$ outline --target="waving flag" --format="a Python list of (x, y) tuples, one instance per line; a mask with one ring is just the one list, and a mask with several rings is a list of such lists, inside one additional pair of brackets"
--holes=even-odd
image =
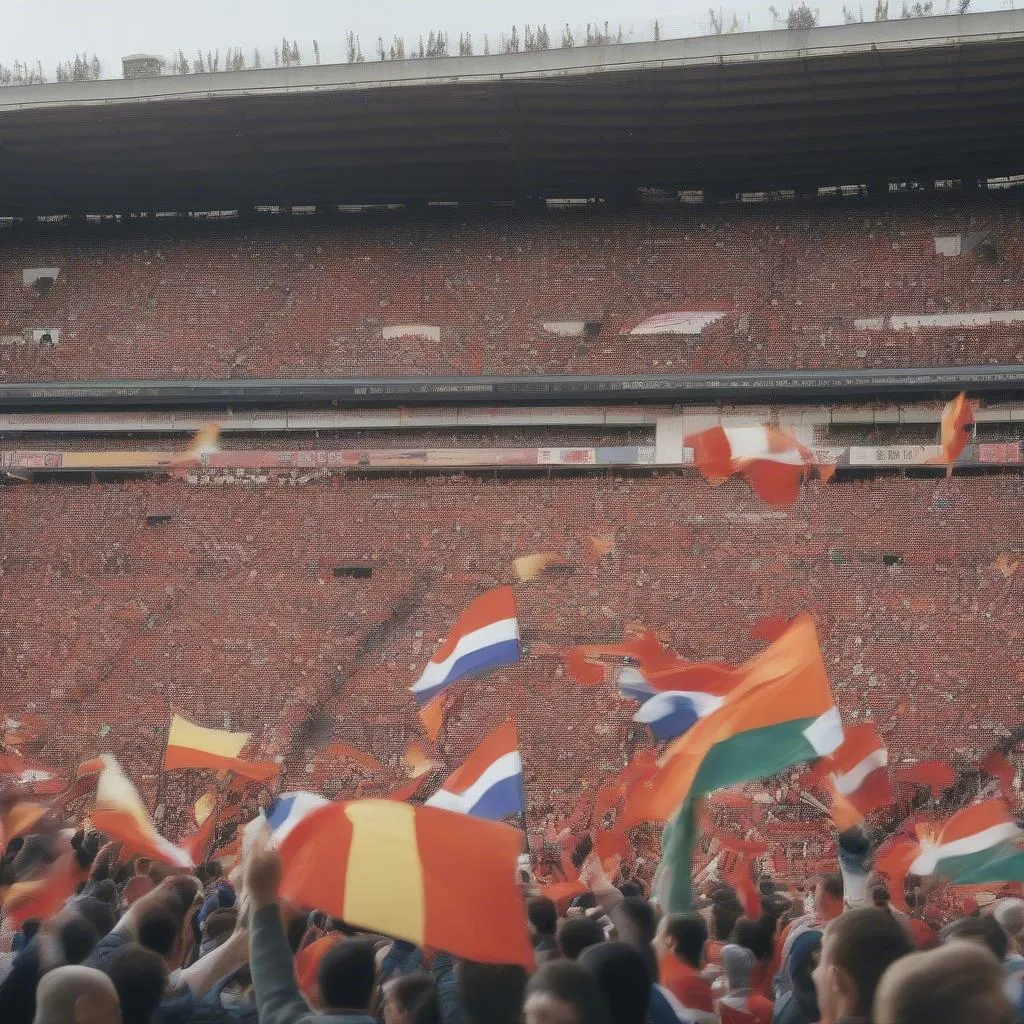
[(646, 700), (634, 716), (634, 721), (648, 725), (657, 742), (665, 742), (683, 735), (700, 719), (719, 709), (723, 705), (725, 698), (702, 692), (667, 691), (655, 694)]
[(770, 505), (791, 505), (797, 500), (801, 483), (815, 466), (822, 481), (832, 478), (835, 466), (816, 464), (815, 455), (811, 450), (783, 431), (762, 426), (722, 427), (718, 426), (686, 437), (684, 443), (694, 451), (694, 463), (703, 476), (713, 483), (719, 483), (735, 473), (742, 473), (758, 496)]
[(484, 740), (462, 766), (448, 777), (438, 792), (426, 801), (426, 805), (495, 821), (525, 812), (525, 797), (523, 787), (522, 766), (515, 725), (510, 722), (499, 727)]
[(971, 430), (975, 421), (972, 409), (966, 398), (965, 393), (961, 392), (958, 396), (945, 405), (941, 419), (940, 436), (941, 455), (930, 461), (947, 465), (950, 469), (965, 449), (971, 437)]
[(279, 847), (283, 864), (282, 895), (307, 906), (314, 906), (355, 926), (481, 962), (534, 965), (534, 956), (527, 929), (524, 906), (515, 878), (522, 841), (521, 832), (509, 826), (430, 807), (416, 807), (387, 800), (361, 800), (329, 804), (306, 815)]
[(817, 767), (819, 772), (829, 773), (832, 788), (862, 816), (893, 801), (887, 768), (888, 752), (873, 721), (845, 729), (843, 744)]
[(300, 791), (280, 794), (264, 812), (272, 837), (279, 846), (297, 825), (311, 813), (330, 803), (326, 799), (316, 794)]
[(664, 833), (663, 879), (668, 889), (663, 905), (670, 911), (686, 909), (690, 901), (690, 866), (695, 835), (695, 799), (714, 790), (775, 773), (793, 765), (832, 753), (842, 743), (843, 731), (819, 649), (817, 630), (808, 615), (799, 615), (777, 641), (760, 654), (734, 670), (735, 682), (719, 708), (702, 718), (670, 746), (656, 776), (647, 786), (637, 786), (627, 803), (624, 825), (646, 820), (665, 820), (679, 812)]
[(952, 816), (935, 832), (918, 825), (919, 851), (909, 867), (909, 873), (919, 875), (940, 874), (956, 884), (977, 884), (995, 882), (1024, 881), (1024, 834), (1017, 825), (1007, 805), (1001, 799), (991, 799), (969, 807)]
[(165, 770), (190, 768), (220, 770), (229, 770), (243, 777), (256, 780), (266, 780), (279, 772), (280, 766), (274, 762), (255, 763), (241, 760), (238, 755), (251, 738), (249, 733), (240, 733), (201, 727), (176, 714), (170, 726), (163, 765)]
[(194, 863), (188, 851), (172, 844), (158, 833), (135, 787), (125, 775), (114, 758), (108, 755), (97, 784), (96, 803), (91, 815), (95, 829), (106, 833), (110, 839), (123, 843), (126, 851), (144, 857), (190, 869)]
[(17, 754), (0, 754), (0, 776), (12, 776), (15, 782), (39, 795), (54, 795), (63, 791), (67, 786), (66, 781), (58, 774), (48, 767)]
[[(447, 639), (433, 655), (417, 682), (410, 688), (422, 713), (456, 680), (483, 674), (499, 667), (517, 662), (520, 657), (519, 633), (515, 598), (512, 588), (505, 586), (488, 591), (472, 601), (453, 628)], [(431, 739), (436, 738), (436, 719), (431, 719)]]

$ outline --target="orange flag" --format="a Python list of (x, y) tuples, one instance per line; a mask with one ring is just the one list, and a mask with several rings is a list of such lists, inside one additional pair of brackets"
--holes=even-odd
[(188, 851), (171, 843), (157, 832), (137, 791), (115, 760), (108, 755), (97, 785), (96, 804), (91, 816), (96, 829), (105, 833), (113, 840), (123, 843), (126, 850), (138, 855), (185, 868), (192, 868), (193, 860)]
[(941, 419), (940, 437), (941, 455), (930, 461), (947, 465), (951, 471), (952, 466), (962, 453), (970, 439), (972, 427), (975, 421), (972, 409), (962, 391), (957, 397), (946, 404)]
[(54, 915), (74, 893), (78, 885), (88, 877), (88, 873), (79, 866), (74, 851), (69, 851), (56, 860), (41, 878), (17, 882), (8, 887), (4, 894), (2, 903), (3, 915), (9, 929), (17, 929), (27, 920), (34, 918), (44, 920)]

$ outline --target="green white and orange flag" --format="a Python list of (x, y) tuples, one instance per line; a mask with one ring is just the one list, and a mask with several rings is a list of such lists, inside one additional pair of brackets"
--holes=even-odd
[(326, 804), (302, 817), (279, 845), (283, 866), (281, 894), (305, 906), (317, 908), (356, 926), (481, 962), (534, 965), (534, 955), (528, 933), (524, 904), (514, 878), (522, 845), (521, 832), (507, 825), (430, 807), (416, 807), (389, 800), (370, 799)]
[(250, 734), (202, 727), (176, 714), (171, 723), (163, 765), (164, 770), (192, 768), (198, 769), (229, 770), (240, 776), (256, 780), (265, 780), (278, 773), (281, 767), (274, 762), (251, 762), (240, 759), (239, 755), (250, 739)]
[(628, 826), (644, 820), (665, 821), (675, 816), (664, 831), (660, 887), (663, 908), (668, 911), (687, 910), (691, 900), (690, 867), (697, 832), (695, 810), (699, 798), (715, 790), (777, 773), (793, 765), (832, 753), (843, 741), (843, 730), (820, 652), (817, 631), (809, 615), (799, 615), (767, 649), (734, 670), (735, 682), (726, 691), (721, 707), (700, 720), (667, 749), (658, 772), (649, 783), (635, 788), (628, 802), (623, 823)]
[(957, 884), (1024, 881), (1024, 832), (1018, 827), (1007, 804), (1002, 799), (991, 799), (971, 806), (955, 814), (936, 829), (926, 824), (917, 826), (918, 850), (916, 857), (909, 864), (908, 873), (919, 875), (938, 874)]

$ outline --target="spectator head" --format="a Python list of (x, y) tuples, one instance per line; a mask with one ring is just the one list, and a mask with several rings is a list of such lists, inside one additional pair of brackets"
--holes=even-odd
[(840, 915), (844, 909), (844, 889), (843, 880), (840, 874), (833, 873), (822, 875), (815, 886), (815, 912), (819, 919), (829, 921)]
[(36, 995), (36, 1012), (34, 1024), (117, 1024), (121, 1019), (116, 988), (109, 977), (101, 971), (76, 965), (58, 967), (45, 974), (39, 983)]
[(151, 891), (154, 887), (152, 880), (147, 875), (134, 875), (125, 882), (123, 892), (123, 898), (125, 906), (129, 907), (134, 904), (137, 900)]
[(722, 965), (728, 984), (729, 992), (734, 993), (746, 990), (751, 987), (751, 981), (755, 962), (755, 958), (750, 950), (733, 942), (722, 947)]
[(554, 961), (541, 967), (527, 985), (523, 1013), (524, 1024), (611, 1024), (612, 1020), (605, 996), (594, 975), (578, 963), (566, 961)]
[(1000, 962), (1005, 961), (1009, 948), (1009, 938), (1001, 926), (991, 917), (970, 917), (957, 920), (944, 927), (940, 933), (940, 939), (943, 944), (958, 940), (970, 942), (986, 947)]
[(913, 951), (913, 946), (903, 926), (888, 912), (873, 907), (849, 911), (832, 921), (824, 932), (819, 963), (813, 974), (822, 1023), (827, 1024), (845, 1018), (869, 1019), (877, 987), (882, 976), (892, 963)]
[(554, 939), (556, 934), (558, 919), (557, 908), (553, 901), (543, 896), (535, 896), (527, 901), (527, 916), (531, 933), (539, 939)]
[(657, 980), (658, 974), (656, 957), (652, 946), (657, 932), (657, 917), (653, 906), (645, 900), (632, 898), (623, 900), (610, 909), (609, 916), (615, 928), (616, 938), (634, 947), (643, 955), (648, 966), (652, 982)]
[(367, 939), (347, 939), (334, 944), (322, 958), (318, 971), (318, 981), (321, 1003), (326, 1011), (341, 1010), (367, 1012), (371, 1004), (376, 982), (376, 959), (374, 941)]
[(718, 941), (726, 941), (731, 935), (737, 922), (743, 915), (743, 907), (734, 898), (715, 901), (712, 905), (710, 913), (711, 919), (711, 936)]
[(77, 906), (74, 912), (62, 917), (58, 932), (66, 963), (74, 965), (82, 963), (89, 955), (98, 942), (100, 937), (95, 927), (85, 916), (79, 913)]
[(766, 922), (764, 918), (757, 920), (753, 920), (749, 918), (741, 918), (736, 924), (731, 937), (733, 942), (749, 950), (757, 961), (770, 961), (774, 951), (774, 942), (773, 938), (774, 924)]
[(89, 896), (107, 904), (113, 908), (119, 907), (119, 899), (116, 885), (112, 878), (107, 877), (97, 882), (92, 886)]
[(597, 920), (584, 916), (565, 919), (559, 926), (557, 933), (557, 943), (561, 955), (568, 960), (576, 960), (584, 949), (604, 941), (605, 937), (604, 930)]
[(168, 972), (164, 959), (154, 952), (135, 943), (129, 943), (119, 948), (105, 964), (104, 971), (114, 984), (119, 999), (123, 1024), (148, 1024), (162, 999), (167, 982)]
[(463, 960), (457, 964), (456, 972), (462, 1024), (519, 1024), (527, 980), (526, 972), (522, 967), (514, 965), (492, 965)]
[(180, 907), (180, 914), (182, 921), (199, 896), (201, 891), (198, 879), (190, 875), (173, 874), (164, 880), (163, 885), (176, 896)]
[(434, 983), (430, 975), (423, 972), (416, 972), (400, 976), (384, 985), (384, 1004), (383, 1008), (384, 1024), (440, 1024), (440, 1008)]
[(618, 890), (624, 898), (643, 898), (643, 888), (637, 881), (624, 881), (618, 886)]
[(1024, 900), (1017, 898), (1008, 898), (1000, 901), (993, 912), (993, 916), (998, 923), (1012, 940), (1016, 940), (1024, 930)]
[(579, 963), (594, 976), (605, 997), (613, 1024), (645, 1024), (650, 998), (652, 981), (648, 964), (644, 956), (633, 946), (621, 941), (612, 941), (589, 947), (580, 956)]
[(167, 961), (173, 960), (178, 947), (181, 928), (180, 922), (171, 911), (161, 903), (151, 903), (140, 910), (136, 926), (138, 939), (140, 945), (156, 953)]
[(873, 1015), (874, 1024), (1009, 1024), (1014, 1020), (1013, 1010), (1004, 993), (1004, 970), (988, 950), (978, 943), (957, 941), (928, 952), (914, 953), (900, 959), (883, 976), (877, 992)]
[(74, 908), (76, 912), (91, 923), (101, 938), (110, 932), (116, 923), (116, 917), (114, 906), (100, 899), (89, 896), (78, 900)]
[(872, 904), (875, 908), (888, 911), (890, 908), (891, 896), (888, 889), (885, 885), (877, 885), (872, 888), (871, 893)]
[(659, 924), (655, 939), (655, 949), (659, 956), (670, 954), (696, 969), (701, 966), (704, 949), (708, 936), (707, 926), (703, 918), (696, 913), (680, 914), (665, 915)]
[(209, 914), (202, 924), (202, 932), (204, 944), (209, 943), (208, 951), (220, 945), (230, 937), (237, 923), (238, 911), (234, 908), (219, 908)]

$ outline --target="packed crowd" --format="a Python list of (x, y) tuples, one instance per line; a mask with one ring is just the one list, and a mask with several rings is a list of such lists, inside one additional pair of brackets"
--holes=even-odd
[[(1024, 309), (1019, 199), (1009, 196), (643, 210), (618, 213), (590, 208), (578, 211), (444, 210), (220, 222), (144, 220), (112, 225), (18, 225), (0, 239), (0, 378), (10, 380), (146, 377), (562, 373), (648, 373), (1012, 363), (1024, 360), (1024, 327), (1018, 324), (904, 330), (855, 328), (854, 320), (901, 315)], [(682, 311), (724, 314), (697, 334), (624, 336), (649, 316)], [(57, 268), (53, 285), (23, 287), (23, 270)], [(938, 255), (936, 238), (963, 238), (962, 255)], [(587, 322), (582, 334), (562, 337), (543, 324)], [(431, 331), (394, 338), (387, 332), (402, 325), (426, 325)], [(57, 329), (47, 342), (22, 342), (31, 329)]]
[[(274, 846), (257, 843), (227, 877), (217, 862), (204, 863), (193, 873), (122, 855), (96, 833), (75, 835), (76, 858), (87, 878), (73, 897), (47, 917), (20, 923), (9, 951), (0, 955), (0, 1018), (7, 1024), (438, 1024), (960, 1024), (1017, 1024), (1024, 1016), (1024, 899), (1003, 898), (985, 913), (954, 918), (938, 933), (893, 908), (886, 885), (877, 882), (855, 900), (840, 873), (828, 873), (803, 890), (787, 889), (763, 873), (758, 884), (757, 913), (749, 914), (730, 885), (711, 881), (690, 913), (663, 914), (644, 886), (632, 878), (595, 875), (594, 889), (563, 907), (538, 891), (527, 873), (520, 880), (535, 964), (483, 964), (371, 932), (280, 897), (282, 865)], [(1, 865), (6, 877), (47, 856), (49, 838), (35, 836), (9, 844)], [(479, 906), (480, 927), (487, 928), (488, 906)]]
[[(101, 748), (118, 756), (173, 839), (202, 788), (178, 779), (161, 783), (153, 763), (175, 710), (206, 726), (249, 731), (260, 757), (281, 759), (283, 789), (315, 788), (330, 796), (383, 795), (408, 777), (407, 748), (416, 743), (437, 773), (453, 770), (491, 729), (511, 715), (520, 727), (531, 837), (537, 844), (585, 805), (599, 782), (650, 740), (612, 685), (582, 688), (565, 675), (560, 653), (568, 644), (618, 641), (631, 623), (650, 627), (682, 657), (739, 662), (764, 646), (751, 629), (763, 617), (809, 610), (819, 623), (830, 674), (845, 722), (877, 721), (895, 763), (939, 758), (961, 768), (1010, 738), (1005, 693), (1020, 685), (1019, 476), (895, 478), (807, 486), (792, 510), (767, 510), (740, 480), (713, 489), (693, 477), (653, 472), (642, 476), (332, 478), (307, 485), (205, 489), (174, 481), (0, 487), (0, 645), (8, 742), (49, 764), (70, 769)], [(464, 690), (435, 745), (423, 735), (408, 688), (472, 595), (506, 581), (515, 583), (525, 657)], [(565, 560), (526, 584), (514, 581), (512, 559), (536, 551), (553, 551)], [(781, 788), (777, 803), (753, 804), (769, 823), (795, 806), (799, 787)], [(373, 756), (377, 769), (326, 753), (336, 740)], [(259, 787), (236, 794), (242, 808), (258, 807)]]

